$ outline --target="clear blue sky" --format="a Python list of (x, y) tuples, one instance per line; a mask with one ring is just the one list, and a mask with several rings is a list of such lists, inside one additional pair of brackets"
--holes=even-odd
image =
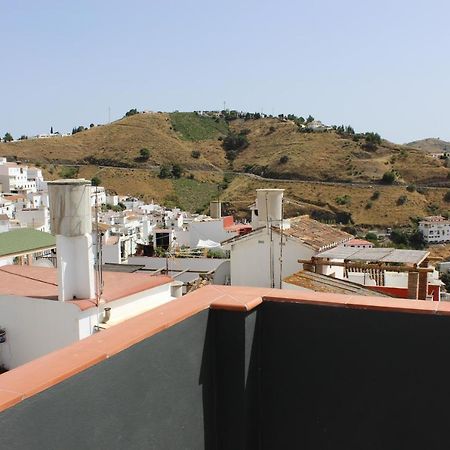
[(0, 68), (0, 136), (9, 131), (15, 135), (48, 132), (51, 126), (62, 132), (71, 130), (74, 125), (107, 122), (109, 106), (112, 119), (118, 118), (131, 108), (167, 111), (205, 109), (222, 109), (224, 100), (230, 109), (312, 115), (328, 124), (351, 124), (358, 131), (372, 130), (395, 142), (404, 142), (425, 137), (439, 137), (449, 140), (450, 70), (450, 2), (405, 0), (240, 1), (217, 2), (213, 0), (80, 0), (69, 2), (58, 0), (0, 0), (0, 45), (2, 60)]

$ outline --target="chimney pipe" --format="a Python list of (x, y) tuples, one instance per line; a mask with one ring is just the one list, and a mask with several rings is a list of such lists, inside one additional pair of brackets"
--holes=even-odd
[(48, 186), (50, 209), (50, 219), (52, 234), (56, 235), (58, 282), (58, 297), (60, 301), (71, 300), (75, 298), (82, 299), (95, 299), (95, 289), (94, 262), (92, 240), (92, 219), (90, 199), (90, 182), (83, 179), (66, 179), (48, 182)]
[(256, 205), (258, 212), (257, 220), (258, 222), (258, 226), (274, 225), (281, 226), (283, 221), (282, 212), (282, 205), (284, 189), (257, 189), (257, 194)]
[(211, 218), (215, 219), (219, 219), (222, 217), (221, 212), (221, 205), (222, 207), (221, 201), (217, 200), (210, 202), (210, 214)]

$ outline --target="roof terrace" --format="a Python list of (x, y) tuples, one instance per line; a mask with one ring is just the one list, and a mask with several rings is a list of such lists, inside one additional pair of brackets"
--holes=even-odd
[(450, 446), (448, 432), (450, 393), (442, 379), (450, 369), (445, 343), (450, 340), (450, 303), (253, 288), (208, 286), (0, 376), (0, 432), (3, 449), (67, 449), (92, 448), (125, 449), (355, 449), (442, 449)]

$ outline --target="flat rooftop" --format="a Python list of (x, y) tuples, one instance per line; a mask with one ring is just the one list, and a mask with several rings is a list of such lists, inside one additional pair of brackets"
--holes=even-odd
[[(58, 301), (57, 269), (49, 268), (29, 266), (8, 265), (0, 267), (0, 278), (1, 294), (38, 299), (42, 299)], [(109, 302), (135, 294), (158, 286), (166, 284), (172, 281), (171, 277), (162, 275), (154, 276), (148, 274), (134, 273), (124, 273), (103, 271), (104, 287), (104, 291), (102, 297), (103, 301)], [(95, 299), (74, 299), (66, 302), (78, 306), (82, 311), (96, 306)]]
[(324, 251), (316, 255), (317, 258), (336, 259), (340, 260), (372, 262), (386, 263), (419, 264), (425, 260), (429, 256), (429, 251), (413, 250), (404, 250), (392, 248), (370, 248), (360, 249), (356, 248), (339, 246), (335, 248)]

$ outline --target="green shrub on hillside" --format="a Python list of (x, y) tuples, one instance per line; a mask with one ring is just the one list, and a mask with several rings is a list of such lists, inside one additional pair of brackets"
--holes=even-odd
[(65, 179), (76, 178), (78, 174), (78, 168), (74, 167), (69, 167), (66, 166), (62, 167), (59, 173), (60, 176)]
[(245, 149), (249, 144), (249, 142), (246, 135), (240, 133), (238, 134), (234, 133), (230, 133), (224, 138), (223, 143), (223, 147), (226, 152), (227, 159), (234, 160), (239, 152)]
[(381, 182), (384, 184), (393, 184), (396, 180), (397, 177), (395, 172), (391, 171), (389, 171), (384, 173), (381, 179)]
[(141, 148), (139, 152), (141, 160), (146, 161), (149, 159), (150, 155), (150, 151), (146, 148)]

